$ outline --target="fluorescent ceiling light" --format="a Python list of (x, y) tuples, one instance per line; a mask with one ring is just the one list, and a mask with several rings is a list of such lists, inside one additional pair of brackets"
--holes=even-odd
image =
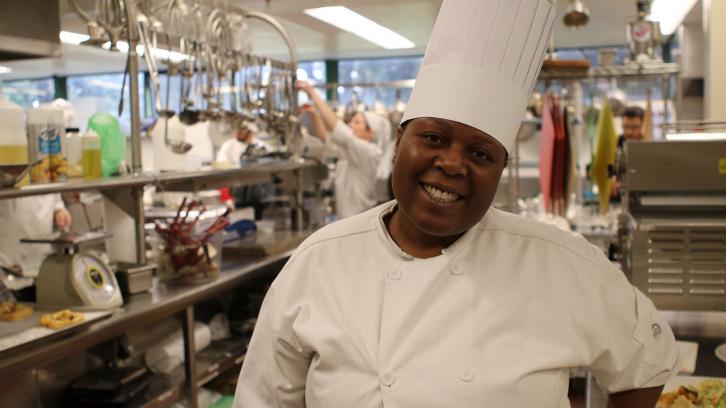
[(652, 3), (651, 8), (650, 19), (660, 23), (661, 33), (664, 35), (670, 35), (674, 33), (677, 28), (682, 22), (686, 16), (696, 3), (698, 0), (656, 0)]
[(715, 132), (709, 133), (687, 133), (667, 134), (665, 138), (670, 141), (713, 141), (726, 140), (726, 133), (719, 133)]
[(0, 66), (0, 74), (7, 74), (12, 72), (12, 69), (8, 67), (4, 66)]
[(343, 6), (332, 6), (319, 8), (305, 9), (303, 13), (343, 30), (349, 32), (386, 49), (394, 49), (413, 48), (415, 44), (399, 34)]

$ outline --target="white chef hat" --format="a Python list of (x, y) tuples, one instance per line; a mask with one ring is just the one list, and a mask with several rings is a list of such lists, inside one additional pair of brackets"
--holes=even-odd
[(254, 121), (247, 120), (243, 120), (240, 126), (242, 130), (243, 129), (244, 129), (248, 130), (253, 133), (257, 133), (259, 132), (259, 128)]
[(555, 11), (549, 0), (444, 0), (438, 15), (415, 86), (401, 122), (420, 117), (434, 117), (456, 121), (476, 128), (499, 140), (507, 150), (511, 151), (528, 99), (539, 73), (547, 44), (555, 21)]
[(391, 130), (390, 123), (388, 119), (375, 112), (371, 111), (363, 112), (367, 123), (369, 127), (373, 134), (373, 142), (381, 146), (386, 140), (390, 138)]

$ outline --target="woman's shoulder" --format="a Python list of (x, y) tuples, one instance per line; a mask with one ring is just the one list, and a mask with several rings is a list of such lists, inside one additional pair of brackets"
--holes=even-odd
[(507, 238), (516, 241), (539, 241), (552, 248), (556, 248), (593, 262), (593, 258), (599, 258), (603, 255), (600, 250), (584, 238), (581, 234), (568, 230), (564, 230), (553, 224), (492, 208), (487, 215), (485, 222), (479, 223), (479, 228), (484, 232), (505, 234)]
[(321, 249), (329, 244), (343, 240), (369, 239), (368, 234), (375, 233), (379, 215), (384, 209), (382, 205), (359, 214), (336, 221), (323, 227), (316, 231), (303, 241), (291, 257), (291, 261), (301, 255), (307, 253)]

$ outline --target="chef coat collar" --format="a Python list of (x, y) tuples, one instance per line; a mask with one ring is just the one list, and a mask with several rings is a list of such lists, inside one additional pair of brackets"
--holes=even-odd
[[(417, 258), (403, 251), (395, 242), (388, 231), (384, 220), (386, 216), (393, 213), (397, 207), (397, 201), (394, 200), (381, 206), (382, 210), (377, 218), (376, 227), (381, 243), (395, 256), (408, 261), (421, 260), (421, 258)], [(442, 250), (441, 255), (454, 259), (480, 234), (487, 222), (490, 211), (477, 223), (452, 244)]]

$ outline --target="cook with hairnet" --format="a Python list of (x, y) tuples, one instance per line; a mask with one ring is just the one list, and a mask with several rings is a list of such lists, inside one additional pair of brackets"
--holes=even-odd
[(312, 117), (315, 134), (334, 150), (338, 158), (335, 171), (335, 190), (336, 212), (339, 219), (355, 215), (372, 208), (377, 204), (377, 171), (383, 153), (378, 140), (385, 137), (387, 119), (373, 112), (355, 112), (348, 117), (345, 122), (340, 120), (330, 107), (308, 82), (298, 81), (296, 86), (307, 94), (315, 106), (304, 105), (303, 111), (308, 112)]
[(609, 396), (611, 407), (654, 407), (663, 384), (675, 374), (679, 354), (672, 332), (646, 296), (629, 284), (624, 274), (581, 236), (490, 207), (539, 70), (556, 15), (549, 0), (444, 0), (399, 131), (392, 178), (395, 200), (318, 230), (294, 252), (266, 295), (238, 382), (235, 398), (235, 407), (534, 407), (569, 408), (568, 387), (570, 367), (586, 367)]

